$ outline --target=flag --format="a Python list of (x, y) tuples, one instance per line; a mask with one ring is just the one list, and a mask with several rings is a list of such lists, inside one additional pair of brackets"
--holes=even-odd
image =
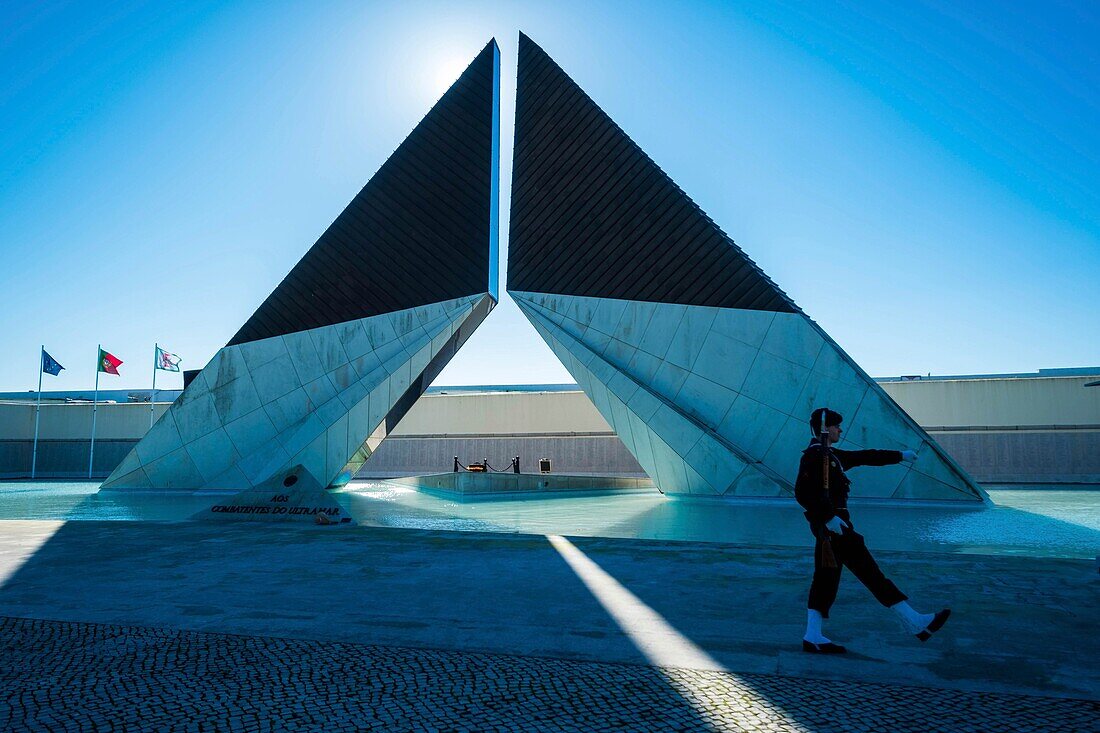
[(118, 368), (123, 362), (115, 356), (107, 352), (100, 348), (99, 353), (98, 371), (119, 376)]
[(179, 366), (181, 359), (178, 355), (172, 354), (158, 347), (156, 347), (155, 364), (155, 369), (159, 369), (174, 372), (180, 372)]
[(57, 376), (64, 367), (60, 364), (46, 352), (42, 348), (42, 364), (41, 366), (42, 372), (55, 376)]

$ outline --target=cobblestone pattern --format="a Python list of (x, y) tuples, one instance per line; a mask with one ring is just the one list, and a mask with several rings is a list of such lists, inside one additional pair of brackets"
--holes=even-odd
[(419, 650), (106, 625), (0, 618), (0, 730), (9, 731), (514, 731), (948, 731), (1097, 731), (1100, 709), (1097, 702), (894, 686), (469, 653)]

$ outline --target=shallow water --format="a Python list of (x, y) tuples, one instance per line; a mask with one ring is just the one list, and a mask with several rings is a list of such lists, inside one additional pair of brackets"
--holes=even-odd
[(99, 481), (21, 481), (17, 482), (0, 482), (0, 519), (47, 519), (77, 521), (82, 520), (171, 521), (185, 519), (195, 512), (213, 503), (212, 497), (206, 496), (163, 494), (131, 495), (115, 492), (98, 493)]
[[(670, 498), (656, 493), (515, 499), (463, 502), (437, 497), (383, 482), (356, 482), (334, 495), (361, 525), (445, 530), (511, 532), (715, 542), (756, 545), (809, 546), (810, 538), (800, 511), (793, 502), (773, 500), (714, 501)], [(1084, 558), (1100, 556), (1100, 490), (1057, 490), (1045, 489), (989, 489), (995, 507), (962, 510), (943, 506), (853, 504), (853, 521), (875, 549)], [(214, 502), (212, 496), (164, 495), (97, 494), (98, 482), (0, 482), (0, 519), (179, 521)]]
[[(377, 483), (358, 486), (339, 497), (359, 523), (382, 526), (620, 537), (806, 547), (813, 544), (800, 509), (792, 500), (707, 500), (665, 497), (657, 493), (583, 497), (459, 502), (434, 497), (402, 487)], [(1100, 491), (1060, 490), (990, 490), (995, 507), (960, 509), (942, 506), (861, 504), (853, 502), (853, 523), (875, 549), (1088, 558), (1100, 555)]]

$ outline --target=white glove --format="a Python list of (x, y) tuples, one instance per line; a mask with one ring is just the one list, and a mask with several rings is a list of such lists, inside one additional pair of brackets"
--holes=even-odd
[(835, 516), (827, 522), (825, 526), (831, 532), (838, 535), (843, 534), (843, 530), (851, 527), (843, 519), (838, 516)]
[(908, 450), (901, 451), (903, 461), (907, 461), (911, 462), (917, 460), (917, 456), (916, 451)]

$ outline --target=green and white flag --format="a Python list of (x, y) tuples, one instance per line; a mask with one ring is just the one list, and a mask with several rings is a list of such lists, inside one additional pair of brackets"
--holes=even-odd
[(181, 358), (164, 350), (157, 346), (155, 360), (155, 369), (158, 369), (173, 372), (180, 372), (180, 366)]

